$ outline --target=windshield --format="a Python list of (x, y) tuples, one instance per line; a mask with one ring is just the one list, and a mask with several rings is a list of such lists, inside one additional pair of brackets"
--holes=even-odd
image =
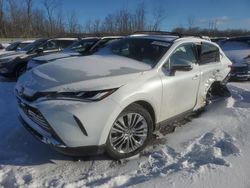
[(73, 51), (77, 52), (82, 53), (89, 51), (89, 49), (100, 39), (84, 39), (79, 41), (78, 41), (74, 43), (65, 49), (65, 51)]
[(20, 43), (21, 42), (15, 42), (11, 44), (6, 48), (6, 51), (11, 51), (15, 50)]
[(17, 49), (17, 50), (21, 50), (28, 45), (32, 43), (24, 42), (22, 42), (18, 44)]
[(115, 41), (120, 40), (120, 38), (104, 38), (100, 40), (93, 45), (89, 51), (90, 53), (91, 54), (97, 51), (102, 48), (103, 48), (111, 43)]
[(29, 52), (39, 48), (45, 41), (46, 43), (46, 40), (44, 39), (40, 40), (37, 40), (34, 42), (24, 47), (22, 50), (25, 51)]
[(171, 45), (171, 43), (164, 41), (151, 39), (143, 38), (126, 38), (118, 41), (116, 41), (112, 43), (103, 49), (103, 50), (108, 49), (108, 53), (114, 54), (120, 56), (127, 57), (150, 65), (154, 67), (167, 51)]

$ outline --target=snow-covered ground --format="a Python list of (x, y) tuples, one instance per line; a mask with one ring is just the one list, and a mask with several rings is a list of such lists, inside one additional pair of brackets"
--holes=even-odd
[(41, 143), (32, 137), (19, 123), (15, 98), (13, 92), (14, 84), (16, 83), (0, 78), (0, 187), (64, 187), (68, 188), (75, 187), (125, 187), (129, 186), (136, 187), (195, 187), (199, 188), (203, 187), (250, 188), (250, 182), (250, 98), (250, 82), (236, 83), (230, 83), (229, 87), (233, 97), (225, 99), (221, 99), (209, 105), (205, 112), (198, 116), (186, 121), (184, 125), (177, 127), (175, 132), (170, 134), (165, 134), (163, 130), (157, 133), (157, 138), (153, 142), (141, 155), (127, 160), (117, 161), (113, 161), (105, 156), (95, 156), (82, 158), (78, 160), (67, 157), (57, 153), (48, 146)]

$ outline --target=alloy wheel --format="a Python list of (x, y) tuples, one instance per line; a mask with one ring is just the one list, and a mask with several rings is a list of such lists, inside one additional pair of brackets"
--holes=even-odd
[(120, 117), (119, 117), (113, 125), (109, 136), (109, 140), (111, 145), (113, 149), (122, 154), (129, 153), (133, 152), (142, 146), (147, 138), (148, 132), (148, 125), (144, 117), (138, 113), (128, 113), (124, 115)]

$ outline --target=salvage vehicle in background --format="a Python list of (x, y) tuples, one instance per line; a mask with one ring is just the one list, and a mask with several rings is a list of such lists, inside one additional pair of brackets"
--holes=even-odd
[(29, 70), (39, 65), (47, 63), (52, 62), (59, 59), (68, 58), (79, 56), (83, 56), (92, 54), (95, 51), (99, 48), (103, 46), (108, 42), (116, 40), (122, 38), (118, 36), (108, 36), (106, 37), (99, 38), (97, 37), (92, 37), (84, 38), (74, 43), (70, 46), (63, 50), (62, 52), (54, 53), (47, 55), (34, 58), (33, 58), (28, 62), (27, 66), (27, 70)]
[(246, 36), (242, 37), (234, 37), (220, 42), (220, 45), (223, 50), (228, 57), (232, 62), (231, 79), (234, 80), (249, 80), (250, 78), (250, 36)]
[(69, 60), (63, 59), (32, 69), (21, 76), (16, 85), (16, 95), (19, 106), (20, 119), (27, 130), (43, 142), (52, 145), (60, 152), (70, 155), (86, 155), (105, 151), (113, 158), (118, 159), (132, 156), (143, 150), (151, 140), (153, 131), (159, 126), (178, 117), (192, 113), (204, 107), (207, 103), (209, 93), (213, 87), (226, 84), (230, 70), (231, 61), (226, 56), (217, 44), (197, 37), (184, 37), (180, 34), (165, 32), (150, 32), (140, 32), (111, 43), (103, 48), (99, 48), (93, 55), (73, 58)]
[(1, 56), (1, 55), (8, 54), (10, 54), (15, 51), (21, 50), (26, 46), (34, 42), (34, 40), (29, 40), (25, 41), (20, 41), (14, 42), (9, 45), (1, 51), (0, 52), (0, 58)]
[(0, 42), (0, 52), (5, 49), (5, 48)]
[(7, 77), (13, 77), (17, 78), (26, 71), (27, 62), (32, 58), (38, 56), (44, 55), (46, 54), (60, 51), (67, 47), (73, 43), (78, 40), (75, 38), (56, 38), (52, 39), (39, 39), (32, 43), (24, 47), (22, 50), (14, 52), (9, 54), (5, 54), (0, 56), (0, 75)]

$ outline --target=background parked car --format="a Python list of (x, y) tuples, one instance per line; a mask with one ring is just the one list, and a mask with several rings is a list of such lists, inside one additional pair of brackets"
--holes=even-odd
[(2, 75), (8, 77), (13, 77), (18, 78), (22, 73), (26, 71), (27, 62), (32, 58), (38, 56), (39, 56), (50, 53), (57, 52), (62, 50), (73, 43), (78, 40), (75, 38), (55, 38), (53, 39), (39, 39), (23, 48), (21, 51), (14, 52), (10, 54), (5, 54), (0, 56), (0, 75)]
[(29, 70), (39, 65), (54, 61), (54, 60), (71, 57), (78, 56), (85, 54), (99, 39), (98, 37), (92, 37), (90, 38), (85, 38), (75, 42), (63, 50), (63, 51), (46, 55), (33, 58), (28, 62), (27, 66), (27, 70)]
[(228, 57), (232, 62), (231, 78), (235, 80), (248, 80), (250, 77), (250, 59), (249, 61), (250, 53), (250, 36), (245, 36), (247, 37), (236, 37), (225, 40), (221, 42), (220, 41), (220, 45), (223, 50)]
[(5, 48), (0, 42), (0, 51), (5, 49)]
[(28, 62), (27, 66), (27, 70), (29, 70), (39, 65), (54, 61), (59, 59), (68, 58), (72, 57), (79, 56), (89, 55), (95, 52), (98, 48), (102, 47), (109, 42), (120, 39), (122, 37), (118, 36), (107, 36), (109, 37), (96, 38), (98, 37), (92, 38), (85, 38), (81, 40), (74, 43), (70, 46), (61, 52), (57, 53), (49, 54), (50, 55), (41, 56), (34, 58), (33, 58)]
[(12, 52), (16, 51), (21, 50), (26, 46), (34, 42), (34, 40), (29, 40), (25, 41), (21, 41), (23, 42), (19, 41), (15, 42), (12, 43), (4, 49), (5, 50), (0, 51), (0, 56), (6, 54), (10, 54)]

